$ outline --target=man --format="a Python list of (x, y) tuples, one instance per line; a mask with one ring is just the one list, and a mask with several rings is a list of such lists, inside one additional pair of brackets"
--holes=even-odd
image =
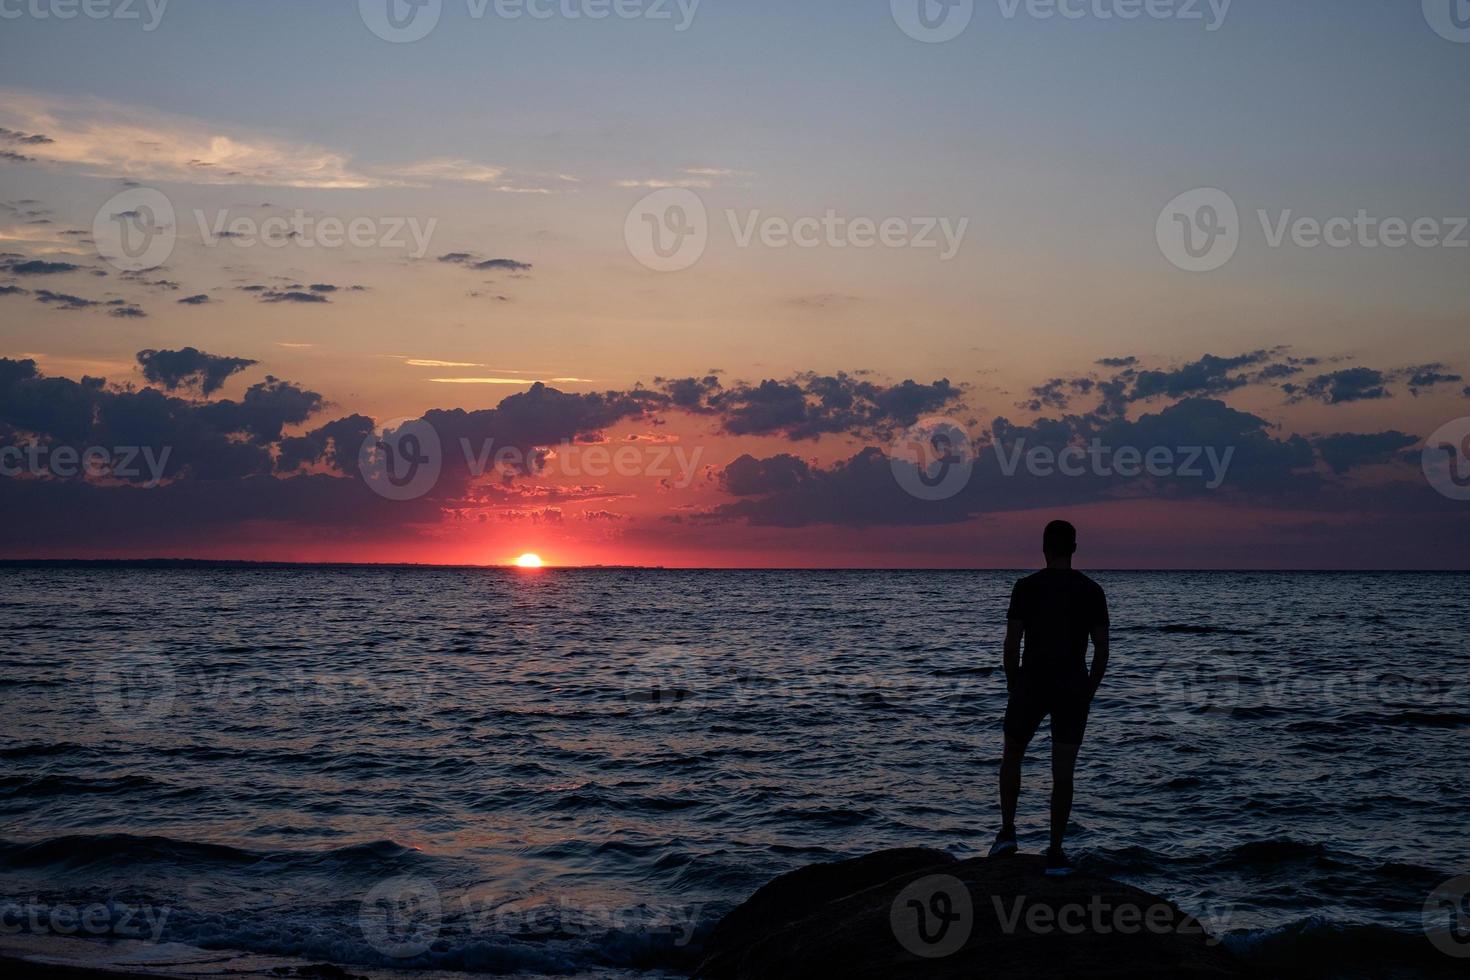
[[(1004, 749), (1000, 775), (1002, 826), (989, 853), (992, 858), (1016, 853), (1015, 818), (1021, 783), (1021, 768), (1026, 749), (1046, 715), (1051, 717), (1053, 786), (1049, 847), (1046, 857), (1047, 875), (1069, 875), (1073, 869), (1062, 848), (1073, 797), (1073, 774), (1091, 703), (1103, 678), (1109, 658), (1108, 609), (1102, 587), (1071, 567), (1076, 545), (1076, 529), (1066, 521), (1052, 521), (1044, 528), (1043, 549), (1047, 568), (1019, 581), (1014, 587), (1007, 616), (1004, 663), (1009, 699), (1004, 722)], [(1095, 648), (1090, 674), (1085, 659), (1089, 638)]]

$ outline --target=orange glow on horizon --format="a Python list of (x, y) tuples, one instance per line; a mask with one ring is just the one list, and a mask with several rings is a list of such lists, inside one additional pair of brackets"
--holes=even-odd
[(539, 555), (532, 553), (524, 553), (514, 560), (514, 564), (518, 567), (523, 568), (542, 568), (543, 562)]

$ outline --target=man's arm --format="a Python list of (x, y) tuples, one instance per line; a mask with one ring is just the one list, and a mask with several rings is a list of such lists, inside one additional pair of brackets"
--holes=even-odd
[(1096, 693), (1101, 684), (1107, 668), (1110, 650), (1109, 635), (1109, 626), (1106, 621), (1092, 628), (1090, 636), (1095, 650), (1090, 673), (1091, 690)]
[(1004, 642), (1004, 668), (1008, 691), (1013, 690), (1019, 680), (1019, 676), (1023, 630), (1024, 625), (1022, 620), (1016, 619), (1007, 619), (1007, 630)]

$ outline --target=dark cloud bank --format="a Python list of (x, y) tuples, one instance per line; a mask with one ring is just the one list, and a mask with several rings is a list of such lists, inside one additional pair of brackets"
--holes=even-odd
[[(359, 450), (375, 422), (357, 413), (334, 418), (324, 395), (274, 377), (247, 381), (255, 361), (188, 348), (138, 352), (144, 387), (45, 376), (31, 360), (0, 359), (0, 447), (151, 447), (161, 464), (162, 486), (144, 486), (147, 476), (0, 477), (0, 502), (12, 517), (11, 554), (167, 549), (193, 537), (236, 533), (256, 523), (329, 529), (334, 535), (379, 540), (444, 522), (459, 511), (517, 499), (516, 480), (536, 477), (545, 449), (569, 441), (597, 441), (615, 425), (680, 413), (704, 419), (718, 436), (785, 440), (792, 451), (744, 456), (708, 476), (724, 499), (671, 520), (703, 525), (894, 527), (958, 524), (989, 514), (1144, 498), (1291, 510), (1391, 515), (1464, 515), (1419, 478), (1415, 448), (1422, 436), (1395, 431), (1286, 435), (1260, 416), (1230, 407), (1222, 397), (1246, 386), (1280, 389), (1284, 400), (1316, 399), (1328, 405), (1393, 396), (1400, 385), (1412, 394), (1461, 379), (1440, 364), (1384, 371), (1356, 367), (1325, 372), (1317, 360), (1269, 350), (1228, 357), (1207, 356), (1173, 368), (1144, 369), (1134, 356), (1104, 359), (1102, 374), (1053, 379), (1035, 388), (1025, 405), (1042, 415), (1024, 424), (1002, 417), (963, 423), (975, 445), (972, 478), (944, 500), (925, 500), (904, 491), (888, 449), (904, 430), (926, 416), (967, 416), (966, 391), (946, 380), (885, 382), (868, 375), (806, 373), (783, 379), (726, 382), (717, 371), (621, 391), (566, 393), (538, 383), (486, 410), (437, 409), (424, 414), (443, 444), (444, 473), (430, 493), (411, 501), (384, 500), (365, 485), (356, 468)], [(1092, 472), (1065, 477), (1014, 466), (1018, 452), (1092, 446), (1202, 450), (1229, 464), (1216, 486), (1194, 476)], [(460, 446), (516, 449), (521, 471), (496, 480), (472, 472)], [(844, 440), (855, 449), (835, 463), (820, 466), (801, 453), (823, 439)], [(578, 487), (564, 499), (596, 499), (598, 487)], [(228, 385), (244, 387), (237, 397), (213, 398)]]

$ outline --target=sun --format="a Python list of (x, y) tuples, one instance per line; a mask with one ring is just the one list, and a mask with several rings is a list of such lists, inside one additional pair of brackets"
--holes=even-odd
[(521, 555), (515, 560), (514, 564), (519, 567), (524, 568), (542, 568), (543, 562), (539, 555), (532, 553), (526, 553)]

